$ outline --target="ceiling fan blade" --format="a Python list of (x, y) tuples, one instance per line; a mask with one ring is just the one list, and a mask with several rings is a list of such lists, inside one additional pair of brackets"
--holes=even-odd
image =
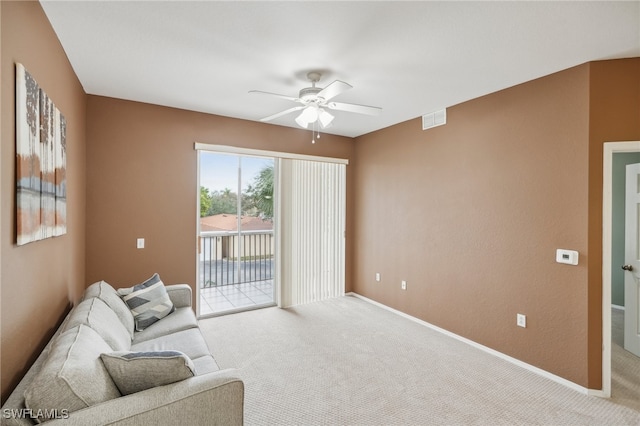
[(260, 94), (261, 94), (273, 96), (296, 102), (300, 101), (298, 100), (300, 99), (289, 96), (269, 92), (254, 90), (252, 90), (247, 93)]
[(383, 108), (355, 104), (345, 103), (332, 102), (325, 104), (329, 109), (338, 110), (356, 113), (371, 115), (379, 115), (382, 109)]
[(260, 121), (265, 122), (270, 121), (290, 113), (296, 111), (300, 110), (305, 108), (307, 106), (296, 106), (267, 117), (260, 119)]
[(336, 80), (330, 84), (320, 91), (317, 96), (322, 98), (327, 101), (340, 94), (352, 88), (349, 84), (339, 80)]

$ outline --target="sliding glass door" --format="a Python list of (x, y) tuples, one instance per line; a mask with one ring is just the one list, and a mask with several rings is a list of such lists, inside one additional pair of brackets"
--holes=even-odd
[(274, 305), (275, 242), (274, 229), (274, 173), (275, 163), (274, 158), (225, 154), (199, 150), (199, 201), (200, 211), (198, 245), (199, 254), (198, 271), (198, 313), (202, 316), (213, 315)]
[(198, 286), (198, 316), (206, 316), (274, 305), (286, 307), (342, 296), (345, 292), (346, 175), (348, 160), (196, 143), (199, 169)]

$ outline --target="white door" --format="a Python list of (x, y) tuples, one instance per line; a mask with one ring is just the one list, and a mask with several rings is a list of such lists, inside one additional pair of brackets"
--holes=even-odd
[(625, 239), (625, 264), (621, 267), (626, 270), (625, 277), (625, 313), (624, 336), (624, 346), (626, 350), (640, 357), (640, 250), (640, 228), (639, 224), (640, 216), (640, 164), (632, 164), (626, 166)]

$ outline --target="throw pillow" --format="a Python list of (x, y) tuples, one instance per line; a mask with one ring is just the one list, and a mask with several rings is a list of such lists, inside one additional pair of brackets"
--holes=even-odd
[(188, 356), (178, 351), (160, 351), (158, 352), (114, 352), (101, 354), (101, 358), (114, 383), (122, 394), (126, 395), (155, 387), (169, 384), (195, 376), (194, 364)]
[(83, 325), (79, 325), (59, 334), (53, 342), (46, 360), (24, 392), (25, 402), (25, 407), (31, 410), (31, 416), (38, 416), (38, 423), (47, 419), (39, 417), (49, 411), (58, 412), (66, 410), (71, 412), (104, 402), (121, 396), (115, 384), (111, 378), (101, 359), (101, 354), (106, 351), (112, 351), (109, 345), (90, 327)]
[(118, 290), (119, 294), (130, 309), (135, 321), (135, 327), (136, 331), (141, 331), (175, 311), (175, 307), (168, 295), (164, 285), (157, 273), (146, 281), (131, 288)]

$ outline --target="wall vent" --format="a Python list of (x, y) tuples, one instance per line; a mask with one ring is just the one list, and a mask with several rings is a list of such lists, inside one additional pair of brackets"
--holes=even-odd
[(446, 109), (442, 109), (422, 116), (422, 129), (424, 130), (446, 124)]

